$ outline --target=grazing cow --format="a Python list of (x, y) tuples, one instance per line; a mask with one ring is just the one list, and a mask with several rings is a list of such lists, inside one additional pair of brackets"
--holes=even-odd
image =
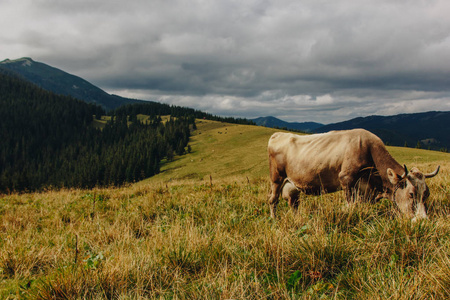
[(347, 202), (353, 201), (356, 193), (377, 200), (383, 197), (389, 198), (396, 202), (400, 211), (414, 220), (427, 217), (425, 200), (429, 197), (429, 190), (424, 178), (431, 178), (439, 172), (439, 165), (433, 173), (424, 174), (414, 167), (409, 173), (406, 166), (402, 167), (388, 152), (380, 138), (364, 129), (353, 129), (355, 130), (335, 131), (321, 134), (307, 135), (300, 135), (278, 132), (273, 134), (269, 140), (268, 147), (271, 188), (269, 200), (271, 216), (275, 217), (280, 194), (282, 190), (283, 197), (288, 199), (291, 207), (296, 208), (298, 204), (298, 198), (299, 192), (310, 194), (331, 193), (343, 188)]

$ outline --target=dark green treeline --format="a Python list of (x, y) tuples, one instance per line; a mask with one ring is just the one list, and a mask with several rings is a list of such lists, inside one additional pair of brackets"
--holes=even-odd
[(157, 115), (170, 115), (173, 117), (183, 117), (188, 116), (192, 118), (202, 119), (202, 118), (210, 120), (237, 124), (254, 125), (256, 124), (253, 121), (243, 118), (223, 117), (214, 115), (201, 111), (190, 108), (185, 107), (173, 106), (156, 102), (148, 102), (140, 104), (127, 104), (116, 109), (109, 114), (120, 115), (126, 115), (134, 117), (139, 114), (150, 115), (150, 116)]
[(139, 122), (135, 115), (126, 115), (122, 111), (110, 112), (111, 119), (102, 130), (93, 127), (93, 117), (107, 114), (101, 107), (45, 91), (19, 78), (0, 73), (0, 192), (37, 190), (48, 187), (77, 187), (88, 188), (96, 186), (121, 185), (126, 182), (137, 181), (158, 173), (160, 163), (163, 158), (173, 158), (174, 154), (183, 154), (189, 141), (190, 129), (194, 125), (195, 117), (181, 114), (165, 122), (155, 113), (149, 114), (151, 118), (144, 123)]

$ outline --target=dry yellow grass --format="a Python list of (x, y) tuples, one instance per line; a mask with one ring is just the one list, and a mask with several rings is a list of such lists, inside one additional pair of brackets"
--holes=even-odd
[(161, 174), (145, 181), (124, 187), (107, 189), (50, 191), (40, 193), (4, 195), (0, 199), (0, 299), (152, 299), (156, 298), (199, 299), (442, 299), (450, 297), (450, 223), (449, 154), (400, 148), (388, 148), (400, 162), (415, 165), (425, 171), (432, 171), (436, 164), (441, 164), (441, 173), (430, 181), (430, 220), (413, 224), (397, 216), (395, 207), (388, 200), (375, 204), (360, 203), (350, 206), (345, 205), (341, 192), (317, 197), (302, 196), (298, 214), (293, 214), (281, 200), (278, 220), (270, 220), (267, 199), (268, 188), (266, 143), (274, 130), (260, 127), (232, 125), (202, 120), (193, 138), (192, 153), (165, 165)]

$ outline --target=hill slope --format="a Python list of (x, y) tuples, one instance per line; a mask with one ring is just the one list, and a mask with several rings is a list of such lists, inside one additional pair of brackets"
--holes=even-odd
[[(418, 165), (423, 171), (431, 171), (439, 160), (446, 160), (439, 175), (429, 180), (430, 193), (429, 220), (414, 223), (396, 217), (395, 205), (388, 200), (373, 204), (363, 202), (347, 206), (341, 192), (319, 196), (302, 196), (297, 215), (290, 212), (285, 201), (280, 201), (278, 219), (269, 218), (267, 199), (268, 185), (266, 144), (274, 129), (237, 125), (202, 120), (191, 139), (192, 153), (166, 164), (162, 173), (151, 179), (118, 188), (73, 189), (53, 190), (35, 193), (0, 195), (0, 299), (49, 299), (56, 298), (85, 299), (156, 299), (160, 298), (203, 299), (316, 299), (388, 299), (395, 295), (400, 299), (417, 295), (422, 299), (449, 299), (450, 252), (448, 215), (450, 204), (448, 195), (450, 154), (421, 150), (389, 147), (389, 151), (402, 163)], [(214, 182), (210, 186), (209, 174)]]
[[(190, 143), (192, 150), (190, 154), (176, 158), (173, 162), (162, 164), (160, 173), (149, 179), (152, 182), (165, 182), (175, 180), (191, 179), (196, 181), (201, 180), (209, 181), (210, 174), (213, 179), (232, 180), (239, 177), (240, 180), (255, 179), (263, 177), (268, 178), (267, 144), (271, 135), (278, 130), (266, 127), (247, 125), (238, 125), (206, 120), (197, 120), (197, 130), (192, 133)], [(437, 164), (450, 161), (450, 154), (446, 153), (411, 148), (395, 147), (387, 147), (389, 152), (402, 164), (406, 164), (410, 167), (417, 166), (428, 172), (433, 171)]]
[(275, 130), (269, 128), (251, 125), (240, 125), (207, 120), (197, 120), (196, 124), (197, 128), (192, 134), (190, 141), (192, 152), (184, 157), (178, 157), (172, 162), (161, 165), (161, 175), (149, 179), (152, 180), (161, 181), (185, 179), (201, 180), (206, 179), (211, 175), (214, 180), (217, 179), (233, 178), (236, 176), (247, 176), (250, 178), (255, 178), (266, 175), (267, 171), (267, 154), (266, 149), (268, 140)]
[(25, 57), (15, 60), (6, 59), (0, 63), (0, 69), (4, 69), (14, 73), (46, 90), (60, 95), (71, 96), (77, 99), (100, 105), (107, 110), (113, 109), (128, 103), (141, 103), (142, 101), (124, 98), (119, 96), (109, 94), (85, 80), (81, 78), (45, 64)]
[(357, 128), (363, 128), (372, 132), (379, 136), (384, 142), (391, 145), (402, 146), (406, 144), (411, 147), (416, 146), (420, 141), (422, 148), (438, 149), (445, 148), (450, 148), (450, 112), (436, 112), (430, 112), (410, 114), (403, 114), (392, 116), (376, 116), (362, 117), (338, 123), (329, 124), (314, 130), (319, 133), (334, 130), (343, 130)]

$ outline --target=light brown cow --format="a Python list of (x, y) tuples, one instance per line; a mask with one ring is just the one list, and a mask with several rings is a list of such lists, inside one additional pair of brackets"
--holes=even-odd
[(343, 188), (347, 201), (354, 201), (355, 192), (376, 200), (386, 196), (396, 202), (400, 211), (414, 220), (427, 217), (425, 202), (429, 195), (429, 190), (424, 178), (434, 177), (439, 171), (439, 165), (433, 173), (423, 174), (416, 168), (412, 168), (410, 172), (399, 164), (388, 152), (380, 138), (364, 129), (355, 129), (343, 131), (334, 131), (322, 134), (306, 135), (300, 135), (278, 132), (272, 135), (268, 144), (269, 163), (271, 184), (271, 193), (269, 199), (272, 217), (276, 216), (276, 208), (281, 190), (284, 185), (283, 197), (288, 198), (291, 207), (297, 208), (299, 192), (310, 194), (331, 193)]

